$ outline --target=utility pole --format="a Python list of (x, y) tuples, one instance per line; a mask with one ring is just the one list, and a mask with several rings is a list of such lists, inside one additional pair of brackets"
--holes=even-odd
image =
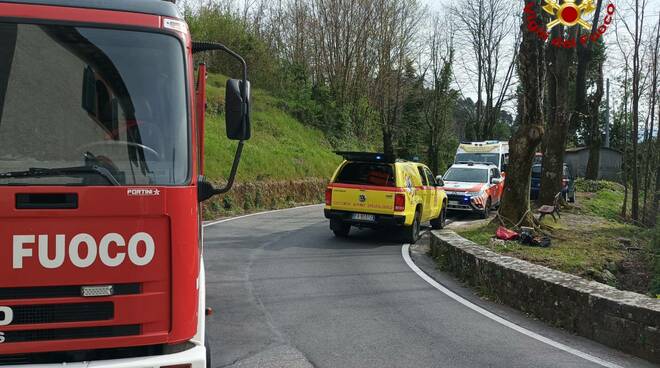
[(604, 145), (602, 145), (606, 148), (610, 148), (610, 100), (609, 96), (610, 86), (610, 82), (609, 77), (606, 82), (606, 109), (605, 134)]

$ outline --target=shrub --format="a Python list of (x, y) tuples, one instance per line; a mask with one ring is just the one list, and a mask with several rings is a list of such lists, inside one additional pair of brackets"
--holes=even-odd
[[(236, 183), (229, 193), (215, 197), (204, 203), (204, 218), (208, 220), (248, 212), (288, 207), (300, 204), (322, 203), (327, 182), (325, 179), (310, 178), (302, 180), (270, 181), (260, 181), (244, 183)], [(219, 187), (223, 183), (214, 183)]]
[(577, 178), (575, 182), (575, 186), (577, 191), (594, 193), (598, 192), (602, 190), (619, 191), (623, 191), (623, 187), (621, 184), (609, 181), (603, 180), (589, 180), (581, 178)]

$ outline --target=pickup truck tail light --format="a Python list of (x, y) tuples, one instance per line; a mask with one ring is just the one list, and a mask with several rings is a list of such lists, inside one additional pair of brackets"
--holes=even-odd
[(332, 190), (331, 188), (327, 188), (325, 194), (325, 203), (327, 206), (331, 206), (332, 202)]
[(399, 193), (398, 192), (395, 196), (394, 207), (394, 211), (404, 211), (406, 202), (405, 194)]

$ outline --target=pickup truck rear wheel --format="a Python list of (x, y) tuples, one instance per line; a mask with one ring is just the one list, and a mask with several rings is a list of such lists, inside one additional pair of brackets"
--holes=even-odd
[(444, 204), (442, 210), (441, 208), (440, 214), (437, 218), (430, 220), (430, 222), (432, 229), (443, 229), (446, 223), (446, 213), (447, 211), (446, 204)]
[(351, 225), (342, 221), (338, 219), (331, 219), (330, 224), (330, 228), (337, 237), (346, 237), (348, 236), (350, 231)]
[(403, 230), (403, 241), (410, 244), (414, 244), (419, 238), (420, 228), (421, 227), (420, 220), (421, 215), (419, 210), (417, 210), (414, 217), (413, 222), (410, 226), (404, 226), (402, 230)]

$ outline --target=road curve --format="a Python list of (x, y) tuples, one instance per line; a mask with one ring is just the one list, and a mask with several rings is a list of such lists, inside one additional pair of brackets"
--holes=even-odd
[[(208, 339), (212, 350), (212, 367), (526, 367), (603, 367), (597, 364), (529, 337), (480, 314), (442, 293), (414, 273), (402, 258), (402, 244), (396, 242), (392, 233), (353, 230), (350, 239), (338, 239), (333, 236), (319, 206), (314, 206), (255, 215), (206, 226), (204, 231), (207, 292), (207, 304), (216, 311), (207, 320)], [(446, 278), (445, 286), (498, 315), (541, 335), (622, 367), (654, 367), (648, 363), (541, 324), (503, 307), (479, 300), (449, 277), (439, 275)]]

